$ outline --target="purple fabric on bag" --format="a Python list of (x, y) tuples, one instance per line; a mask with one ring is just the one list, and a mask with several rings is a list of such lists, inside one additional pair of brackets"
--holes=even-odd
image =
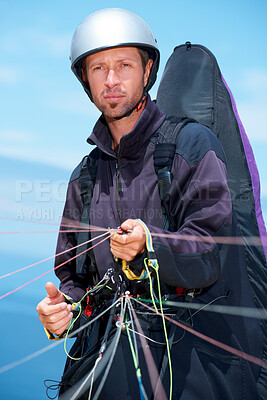
[(255, 212), (261, 238), (263, 242), (263, 247), (266, 259), (267, 259), (267, 247), (263, 239), (266, 239), (267, 237), (266, 229), (262, 213), (260, 197), (260, 180), (258, 171), (253, 151), (243, 125), (240, 119), (237, 109), (235, 101), (233, 95), (222, 74), (221, 75), (224, 84), (228, 91), (231, 99), (232, 106), (238, 125), (248, 165), (249, 170), (251, 177), (253, 193), (255, 201)]

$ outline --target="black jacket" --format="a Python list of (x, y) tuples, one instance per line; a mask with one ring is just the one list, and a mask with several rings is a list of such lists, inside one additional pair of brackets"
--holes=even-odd
[[(145, 109), (133, 130), (121, 139), (118, 154), (111, 149), (111, 139), (107, 126), (101, 117), (89, 139), (89, 143), (97, 145), (103, 152), (99, 165), (91, 208), (90, 223), (95, 226), (105, 227), (116, 227), (128, 218), (141, 218), (148, 226), (152, 234), (166, 233), (165, 237), (155, 236), (153, 241), (160, 268), (161, 281), (173, 287), (200, 289), (193, 301), (204, 305), (212, 302), (219, 305), (254, 307), (251, 288), (248, 279), (242, 247), (225, 244), (216, 244), (216, 237), (239, 235), (233, 215), (223, 150), (214, 135), (201, 124), (189, 124), (180, 132), (172, 172), (174, 178), (170, 190), (169, 211), (177, 227), (177, 238), (173, 238), (173, 233), (162, 230), (162, 217), (157, 180), (153, 163), (154, 144), (149, 139), (166, 118), (149, 99)], [(260, 368), (240, 358), (214, 346), (177, 327), (172, 352), (174, 399), (192, 400), (259, 399), (256, 383)], [(262, 338), (258, 320), (203, 311), (193, 312), (186, 311), (182, 318), (185, 324), (190, 324), (197, 331), (235, 348), (262, 358)], [(128, 369), (123, 385), (121, 376), (115, 368), (109, 377), (101, 398), (137, 399), (135, 373), (130, 361), (123, 354), (130, 356), (127, 341), (123, 337), (116, 360)], [(61, 282), (60, 289), (75, 300), (81, 298), (89, 282), (85, 279), (78, 279), (75, 273), (75, 260), (57, 269), (56, 273)], [(78, 184), (79, 168), (74, 171), (70, 182), (63, 216), (80, 221), (82, 205)], [(109, 248), (109, 242), (93, 249), (100, 276), (114, 263)], [(144, 329), (148, 335), (160, 342), (165, 341), (158, 317), (149, 317)], [(77, 237), (68, 233), (61, 233), (58, 240), (57, 253), (77, 245)], [(155, 345), (152, 349), (159, 370), (164, 351), (164, 347)], [(73, 257), (75, 253), (71, 250), (56, 259), (56, 266)], [(142, 268), (143, 258), (138, 256), (131, 264), (137, 270)], [(118, 169), (123, 191), (119, 196), (116, 192)], [(151, 392), (148, 377), (144, 371), (144, 380), (147, 391)], [(167, 393), (169, 385), (167, 371), (163, 382)], [(117, 383), (121, 387), (118, 398)]]

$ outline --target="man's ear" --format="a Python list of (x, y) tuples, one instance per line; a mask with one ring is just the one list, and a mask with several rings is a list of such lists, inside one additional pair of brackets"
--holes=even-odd
[(83, 64), (81, 68), (82, 80), (87, 84), (88, 84), (88, 80), (86, 70), (85, 72), (84, 67)]
[(85, 84), (89, 86), (89, 84), (87, 72), (87, 66), (86, 57), (82, 59), (81, 68), (81, 73), (82, 79)]
[(153, 60), (151, 59), (149, 59), (146, 65), (144, 75), (144, 87), (146, 86), (148, 81), (151, 70), (153, 64)]

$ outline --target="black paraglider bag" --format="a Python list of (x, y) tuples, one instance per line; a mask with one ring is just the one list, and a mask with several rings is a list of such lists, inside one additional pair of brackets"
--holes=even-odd
[[(238, 114), (235, 102), (232, 94), (222, 75), (216, 59), (206, 47), (188, 42), (175, 48), (166, 65), (157, 93), (157, 106), (168, 115), (193, 118), (210, 129), (217, 137), (222, 145), (226, 156), (228, 176), (228, 184), (230, 189), (235, 217), (237, 221), (237, 227), (242, 237), (255, 237), (260, 240), (267, 235), (262, 215), (260, 200), (260, 190), (259, 177), (252, 149)], [(267, 248), (259, 241), (256, 246), (246, 243), (243, 247), (247, 270), (253, 294), (255, 306), (263, 312), (267, 307), (266, 289), (267, 285), (267, 267), (266, 260)], [(262, 367), (258, 382), (260, 392), (266, 394), (267, 388), (267, 370)], [(260, 319), (264, 340), (263, 358), (267, 360), (267, 319)]]

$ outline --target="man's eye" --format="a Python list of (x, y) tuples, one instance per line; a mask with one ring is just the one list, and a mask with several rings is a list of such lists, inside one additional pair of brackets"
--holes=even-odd
[(101, 70), (104, 68), (101, 66), (95, 66), (94, 68), (93, 66), (93, 71), (96, 71)]
[(128, 63), (124, 63), (123, 62), (122, 67), (129, 67), (132, 66)]

